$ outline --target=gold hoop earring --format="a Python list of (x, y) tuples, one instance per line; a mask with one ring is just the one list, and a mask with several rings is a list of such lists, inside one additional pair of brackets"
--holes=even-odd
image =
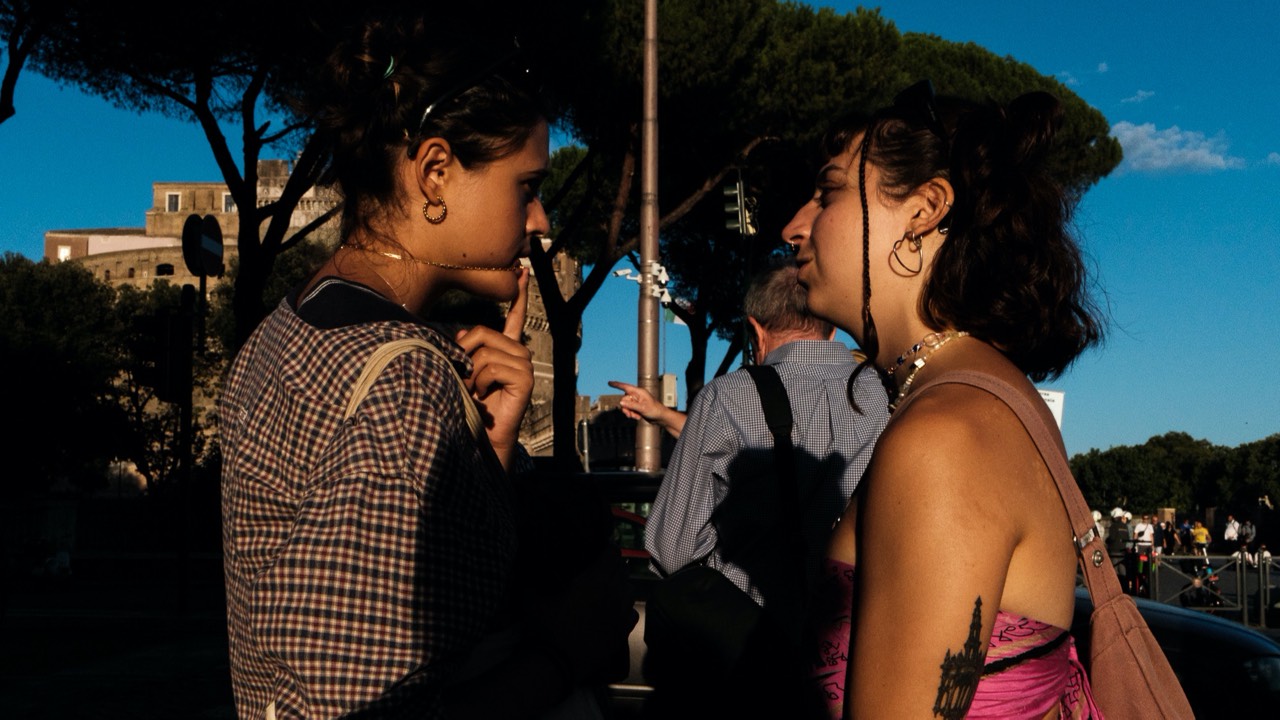
[[(891, 256), (900, 268), (909, 276), (914, 276), (920, 273), (923, 267), (923, 262), (922, 241), (921, 236), (914, 235), (909, 231), (894, 243)], [(917, 266), (914, 268), (907, 266), (900, 257), (899, 252), (904, 242), (908, 243), (912, 252), (917, 253)]]
[(422, 212), (425, 219), (429, 224), (437, 225), (443, 222), (447, 215), (447, 207), (441, 196), (436, 199), (442, 209), (439, 215), (434, 217), (429, 214), (431, 203), (425, 200), (422, 208)]

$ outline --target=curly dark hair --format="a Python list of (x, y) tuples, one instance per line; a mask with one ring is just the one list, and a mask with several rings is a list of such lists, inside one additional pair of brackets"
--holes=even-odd
[(866, 163), (871, 162), (880, 172), (879, 190), (900, 200), (934, 177), (947, 178), (955, 192), (953, 206), (939, 227), (947, 234), (933, 262), (921, 296), (920, 314), (931, 329), (955, 328), (992, 344), (1034, 381), (1059, 376), (1084, 349), (1102, 340), (1102, 319), (1088, 292), (1088, 275), (1080, 252), (1069, 230), (1071, 203), (1068, 196), (1047, 172), (1043, 162), (1062, 117), (1061, 104), (1051, 95), (1039, 91), (1019, 96), (1005, 107), (932, 96), (931, 87), (921, 103), (899, 102), (866, 118), (849, 117), (832, 128), (824, 140), (824, 150), (830, 158), (843, 152), (861, 135), (858, 169), (864, 216), (863, 241), (864, 285), (863, 311), (864, 350), (874, 359), (879, 349), (871, 307), (869, 272), (869, 229), (867, 225)]
[(294, 102), (300, 111), (316, 120), (318, 141), (323, 142), (329, 158), (322, 182), (337, 185), (344, 199), (342, 235), (346, 239), (358, 228), (377, 232), (371, 223), (395, 195), (394, 169), (428, 137), (444, 137), (464, 168), (479, 167), (519, 151), (549, 114), (518, 63), (524, 59), (509, 37), (503, 44), (471, 38), (444, 43), (421, 16), (383, 17), (365, 22), (352, 38), (337, 45), (321, 69), (316, 91)]

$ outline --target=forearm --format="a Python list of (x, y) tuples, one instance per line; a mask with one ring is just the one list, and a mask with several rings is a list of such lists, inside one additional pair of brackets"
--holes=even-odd
[(686, 420), (686, 415), (674, 409), (663, 406), (653, 419), (653, 422), (664, 428), (672, 437), (677, 438), (681, 436)]

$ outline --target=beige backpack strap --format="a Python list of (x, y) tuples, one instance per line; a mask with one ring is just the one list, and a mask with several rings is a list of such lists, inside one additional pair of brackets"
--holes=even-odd
[(406, 338), (388, 342), (375, 349), (368, 359), (352, 390), (343, 416), (344, 420), (351, 418), (383, 370), (397, 357), (418, 348), (423, 348), (439, 356), (445, 363), (458, 385), (462, 397), (468, 425), (474, 437), (479, 438), (483, 436), (484, 430), (483, 421), (467, 387), (451, 361), (438, 347), (423, 338)]

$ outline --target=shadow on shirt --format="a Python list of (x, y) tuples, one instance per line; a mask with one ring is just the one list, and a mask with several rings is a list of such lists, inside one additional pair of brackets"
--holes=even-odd
[(729, 465), (729, 492), (712, 515), (711, 521), (718, 534), (717, 546), (722, 559), (744, 569), (774, 617), (793, 633), (801, 633), (807, 600), (815, 588), (830, 532), (850, 499), (840, 490), (840, 480), (848, 463), (837, 452), (818, 457), (801, 448), (794, 448), (795, 504), (790, 506), (784, 493), (788, 484), (778, 471), (772, 448), (743, 450)]

